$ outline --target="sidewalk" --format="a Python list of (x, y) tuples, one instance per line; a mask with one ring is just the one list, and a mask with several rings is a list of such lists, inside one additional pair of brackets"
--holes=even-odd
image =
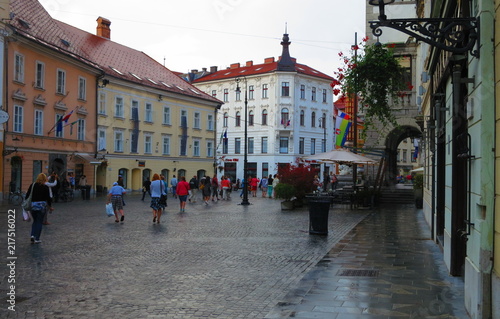
[(429, 229), (420, 210), (408, 206), (398, 208), (386, 207), (376, 210), (346, 236), (318, 263), (316, 267), (305, 275), (296, 289), (290, 292), (265, 318), (312, 318), (345, 319), (361, 318), (365, 319), (410, 318), (469, 318), (464, 308), (463, 301), (463, 279), (449, 276), (443, 261), (443, 256), (437, 245), (432, 242)]

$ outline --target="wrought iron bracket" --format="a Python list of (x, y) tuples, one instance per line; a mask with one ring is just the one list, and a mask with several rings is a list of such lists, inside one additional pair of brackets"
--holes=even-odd
[(382, 35), (381, 27), (386, 27), (394, 29), (407, 34), (416, 39), (437, 48), (454, 53), (466, 53), (468, 50), (472, 56), (479, 58), (479, 50), (474, 48), (476, 44), (479, 44), (478, 36), (479, 32), (479, 18), (428, 18), (406, 19), (385, 19), (380, 16), (378, 21), (369, 21), (370, 27), (374, 36), (378, 37)]

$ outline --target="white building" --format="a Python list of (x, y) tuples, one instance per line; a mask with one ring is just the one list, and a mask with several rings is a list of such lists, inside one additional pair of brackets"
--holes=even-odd
[[(289, 36), (285, 33), (281, 44), (283, 48), (282, 55), (277, 61), (273, 58), (266, 58), (263, 64), (254, 64), (250, 61), (243, 65), (239, 63), (231, 64), (229, 68), (219, 71), (213, 66), (210, 73), (197, 74), (193, 84), (201, 90), (225, 102), (217, 114), (217, 134), (220, 138), (217, 149), (216, 165), (220, 175), (228, 175), (234, 180), (243, 178), (244, 160), (245, 100), (247, 100), (248, 174), (260, 177), (277, 173), (280, 165), (295, 163), (302, 157), (313, 154), (331, 150), (333, 146), (333, 98), (330, 85), (333, 78), (306, 65), (297, 63), (295, 58), (291, 58), (289, 52)], [(323, 164), (317, 166), (323, 170)]]

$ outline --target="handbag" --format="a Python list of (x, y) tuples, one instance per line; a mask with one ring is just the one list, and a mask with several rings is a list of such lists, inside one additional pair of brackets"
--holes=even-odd
[(160, 188), (161, 192), (160, 199), (160, 204), (166, 206), (167, 206), (167, 196), (164, 194), (163, 189), (163, 182), (161, 182)]
[(35, 184), (34, 182), (31, 186), (31, 191), (29, 197), (24, 199), (21, 205), (23, 209), (23, 210), (27, 211), (31, 211), (32, 207), (32, 197), (34, 190), (34, 184)]
[(107, 203), (109, 204), (106, 204), (106, 213), (108, 217), (114, 216), (114, 211), (111, 203)]
[(27, 211), (23, 209), (22, 213), (23, 215), (23, 221), (27, 221), (27, 222), (31, 221), (32, 217), (31, 212), (29, 211)]

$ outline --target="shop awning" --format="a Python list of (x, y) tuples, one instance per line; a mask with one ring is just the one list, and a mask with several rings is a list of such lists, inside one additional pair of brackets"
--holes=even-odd
[(82, 153), (78, 153), (74, 155), (76, 156), (75, 157), (79, 158), (93, 165), (99, 165), (105, 160), (102, 160), (95, 158), (93, 154)]

